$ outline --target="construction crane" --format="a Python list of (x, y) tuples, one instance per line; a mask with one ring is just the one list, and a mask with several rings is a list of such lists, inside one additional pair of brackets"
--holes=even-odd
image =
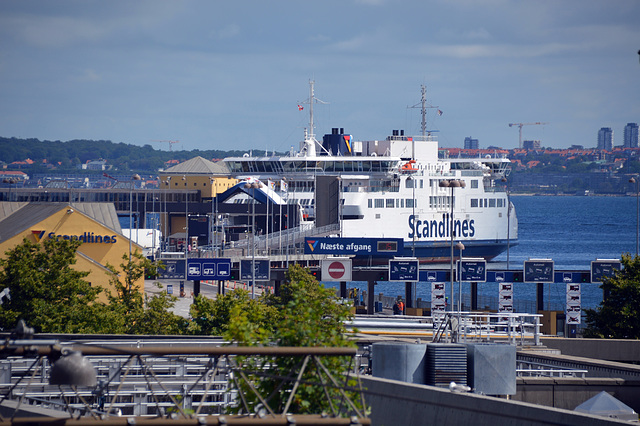
[(169, 143), (169, 151), (172, 151), (172, 148), (173, 144), (180, 143), (180, 141), (178, 140), (151, 140), (155, 142)]
[(522, 127), (526, 125), (545, 125), (549, 123), (543, 122), (536, 122), (534, 123), (509, 123), (509, 127), (518, 126), (519, 128), (519, 148), (522, 149)]

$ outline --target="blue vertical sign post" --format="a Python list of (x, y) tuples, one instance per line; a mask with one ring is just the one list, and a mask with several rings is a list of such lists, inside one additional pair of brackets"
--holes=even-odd
[(554, 262), (550, 259), (530, 259), (524, 262), (523, 281), (526, 283), (536, 283), (537, 286), (536, 291), (536, 309), (540, 311), (544, 310), (544, 283), (554, 283), (555, 279), (554, 272)]

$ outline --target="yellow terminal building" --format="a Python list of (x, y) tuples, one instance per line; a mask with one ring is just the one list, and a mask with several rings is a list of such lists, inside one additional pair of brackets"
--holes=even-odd
[[(79, 240), (83, 242), (77, 250), (76, 255), (77, 263), (71, 266), (76, 270), (90, 272), (85, 280), (96, 286), (100, 286), (115, 293), (110, 284), (112, 273), (107, 267), (107, 263), (119, 270), (125, 254), (137, 251), (142, 252), (142, 247), (123, 235), (114, 205), (109, 203), (48, 203), (0, 202), (0, 257), (4, 258), (7, 251), (21, 244), (24, 239), (38, 243), (49, 238)], [(140, 292), (144, 292), (144, 276), (135, 283)], [(103, 292), (99, 298), (106, 302), (106, 297)]]

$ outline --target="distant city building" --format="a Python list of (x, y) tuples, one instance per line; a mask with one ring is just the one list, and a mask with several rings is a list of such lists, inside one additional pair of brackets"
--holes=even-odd
[(106, 161), (104, 160), (91, 160), (93, 161), (88, 161), (84, 164), (81, 165), (81, 169), (86, 170), (101, 170), (103, 171), (107, 169)]
[(523, 149), (528, 150), (533, 150), (540, 149), (541, 145), (539, 140), (524, 140), (523, 143)]
[(638, 123), (628, 123), (624, 129), (624, 148), (637, 148), (639, 140), (638, 127)]
[(465, 137), (464, 144), (464, 149), (479, 149), (479, 144), (478, 139), (476, 139), (469, 137)]
[(572, 150), (584, 150), (584, 146), (582, 145), (572, 145), (567, 149)]
[(602, 150), (611, 151), (613, 147), (613, 130), (608, 127), (602, 127), (598, 132), (598, 136), (597, 149)]

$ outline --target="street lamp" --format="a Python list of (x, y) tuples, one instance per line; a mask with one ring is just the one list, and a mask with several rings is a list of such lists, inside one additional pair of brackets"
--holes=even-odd
[[(185, 254), (185, 262), (188, 256), (188, 253), (190, 248), (189, 233), (188, 210), (188, 189), (185, 175), (183, 175), (182, 179), (185, 185), (185, 229), (185, 248), (184, 246)], [(186, 262), (185, 265), (185, 275), (186, 273)]]
[[(464, 188), (467, 184), (462, 180), (453, 179), (449, 180), (443, 180), (439, 182), (439, 187), (444, 188), (451, 188), (450, 205), (450, 226), (449, 230), (450, 236), (450, 286), (452, 301), (453, 303), (454, 285), (454, 225), (455, 227), (453, 214), (454, 210), (454, 188)], [(453, 304), (452, 302), (451, 310), (453, 310)]]
[(406, 180), (406, 182), (411, 182), (412, 190), (412, 212), (414, 227), (413, 225), (412, 235), (413, 239), (412, 244), (412, 256), (415, 257), (416, 234), (415, 219), (416, 221), (415, 214), (415, 206), (416, 202), (415, 195), (415, 185), (416, 181), (415, 180), (412, 176), (408, 176)]
[(507, 210), (507, 271), (509, 268), (510, 256), (510, 215), (511, 211), (510, 194), (509, 188), (508, 181), (505, 176), (501, 180), (504, 184), (505, 182), (507, 197), (507, 205), (508, 203)]
[(261, 187), (260, 183), (256, 181), (250, 183), (246, 182), (244, 186), (245, 189), (251, 189), (252, 207), (252, 214), (251, 237), (251, 246), (252, 244), (251, 253), (252, 257), (251, 266), (252, 292), (251, 291), (252, 299), (255, 299), (255, 190)]
[[(458, 277), (458, 313), (462, 312), (461, 305), (462, 292), (461, 285), (461, 277)], [(465, 248), (464, 244), (461, 242), (457, 242), (455, 246), (455, 248), (459, 250), (459, 260), (462, 261), (462, 253)], [(459, 272), (461, 269), (460, 267)], [(453, 299), (453, 294), (452, 297)]]
[(636, 258), (639, 254), (640, 232), (640, 178), (637, 176), (629, 179), (629, 183), (636, 183), (636, 208), (637, 206), (636, 223), (637, 227), (636, 232)]
[[(209, 239), (209, 243), (211, 247), (211, 252), (213, 253), (217, 238), (214, 238), (215, 235), (214, 230), (214, 223), (217, 222), (216, 218), (215, 209), (215, 205), (213, 197), (213, 185), (214, 181), (213, 178), (209, 178), (209, 183), (211, 186), (211, 225), (209, 231), (211, 234)], [(218, 254), (218, 249), (215, 249), (216, 257)], [(216, 226), (217, 228), (217, 223)]]
[(167, 197), (170, 187), (171, 176), (167, 176), (164, 182), (167, 190), (164, 193), (164, 209), (165, 213), (164, 222), (164, 250), (169, 252), (169, 213), (167, 209)]
[(129, 260), (131, 263), (132, 257), (132, 240), (133, 236), (132, 213), (132, 203), (133, 189), (136, 180), (141, 180), (141, 177), (137, 174), (131, 175), (130, 184), (130, 197), (129, 202), (130, 200), (129, 229)]

